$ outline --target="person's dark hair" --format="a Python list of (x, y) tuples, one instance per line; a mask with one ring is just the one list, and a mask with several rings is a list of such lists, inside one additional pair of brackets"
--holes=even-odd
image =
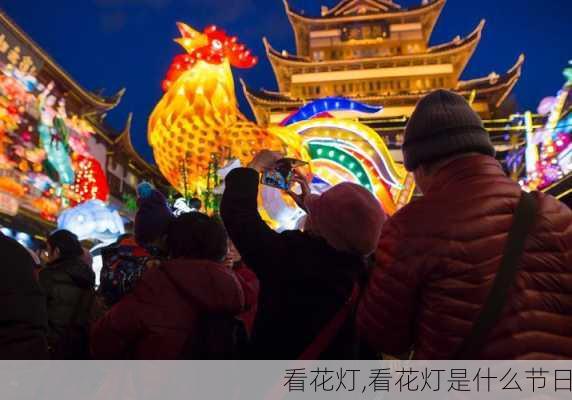
[(83, 255), (83, 249), (79, 240), (77, 236), (71, 232), (67, 230), (59, 230), (54, 232), (48, 237), (47, 241), (52, 249), (59, 249), (60, 257), (62, 259), (70, 258), (79, 257)]
[(200, 210), (202, 207), (202, 202), (199, 198), (195, 197), (194, 197), (189, 200), (189, 207), (190, 207), (196, 210)]
[(218, 262), (223, 260), (227, 252), (227, 235), (223, 225), (213, 218), (199, 212), (184, 213), (170, 222), (167, 237), (167, 244), (170, 255), (174, 258), (180, 258), (205, 259)]

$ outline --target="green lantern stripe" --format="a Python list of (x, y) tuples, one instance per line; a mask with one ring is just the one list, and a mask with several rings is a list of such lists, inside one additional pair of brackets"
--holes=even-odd
[(372, 190), (372, 184), (366, 171), (361, 164), (352, 154), (333, 146), (325, 145), (321, 143), (311, 143), (308, 145), (311, 158), (314, 159), (322, 159), (330, 161), (340, 165), (354, 176), (362, 186), (366, 187), (368, 190)]

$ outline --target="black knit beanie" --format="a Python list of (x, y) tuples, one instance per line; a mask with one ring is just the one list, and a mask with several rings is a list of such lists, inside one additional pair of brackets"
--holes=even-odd
[(495, 150), (488, 133), (484, 127), (482, 120), (463, 97), (453, 92), (445, 90), (436, 90), (419, 101), (406, 127), (403, 147), (404, 163), (407, 170), (412, 171), (422, 164), (434, 162), (449, 156), (465, 153), (476, 152), (495, 157)]
[(167, 200), (163, 194), (154, 188), (148, 182), (143, 182), (138, 185), (137, 190), (138, 197), (137, 201), (138, 209), (135, 216), (134, 225), (134, 234), (136, 242), (142, 246), (148, 245), (167, 233), (168, 227), (173, 215), (168, 205)]

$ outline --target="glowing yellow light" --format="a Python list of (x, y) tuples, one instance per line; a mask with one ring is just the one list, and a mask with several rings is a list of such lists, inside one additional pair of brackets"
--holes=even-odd
[(199, 60), (192, 68), (182, 74), (169, 88), (151, 114), (148, 126), (148, 141), (153, 150), (155, 159), (160, 170), (169, 182), (180, 192), (199, 193), (206, 190), (206, 171), (208, 171), (211, 154), (226, 154), (230, 148), (232, 156), (239, 158), (244, 165), (250, 161), (252, 154), (264, 149), (282, 151), (285, 143), (289, 143), (287, 150), (289, 155), (306, 160), (310, 158), (303, 149), (301, 139), (289, 129), (274, 129), (270, 132), (245, 119), (238, 110), (233, 79), (229, 61), (216, 65)]
[(323, 118), (318, 118), (304, 121), (289, 126), (305, 138), (306, 142), (316, 139), (327, 138), (332, 138), (332, 131), (343, 132), (346, 137), (342, 140), (360, 149), (362, 153), (370, 156), (375, 155), (385, 166), (389, 174), (387, 183), (393, 186), (399, 186), (405, 178), (406, 172), (396, 164), (383, 139), (371, 128), (357, 121), (349, 119)]
[[(301, 122), (285, 127), (262, 128), (246, 120), (238, 110), (233, 79), (228, 58), (219, 63), (208, 63), (209, 56), (196, 51), (192, 64), (176, 70), (166, 87), (166, 92), (151, 114), (148, 129), (148, 140), (160, 170), (170, 183), (181, 192), (201, 193), (206, 190), (206, 174), (213, 154), (228, 154), (228, 150), (245, 165), (258, 150), (267, 149), (285, 152), (289, 156), (309, 161), (312, 170), (331, 185), (345, 180), (365, 182), (366, 174), (370, 187), (390, 214), (397, 208), (388, 187), (401, 190), (407, 174), (403, 167), (395, 163), (383, 140), (375, 131), (355, 120), (345, 120), (333, 118), (319, 118)], [(310, 160), (308, 146), (314, 141), (326, 141), (356, 159), (346, 167), (339, 164), (348, 158), (343, 153), (336, 157), (336, 151), (326, 151), (331, 160)], [(209, 45), (208, 36), (180, 23), (179, 28), (183, 37), (177, 40), (189, 53), (198, 47)], [(222, 44), (212, 40), (210, 46), (215, 49)], [(324, 150), (318, 149), (317, 154), (322, 155)], [(262, 212), (263, 217), (270, 214)]]

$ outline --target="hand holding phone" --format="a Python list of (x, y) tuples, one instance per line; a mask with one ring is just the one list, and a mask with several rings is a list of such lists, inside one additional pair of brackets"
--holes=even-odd
[(294, 175), (294, 169), (307, 164), (306, 162), (291, 158), (283, 158), (276, 161), (273, 167), (262, 170), (261, 182), (262, 184), (283, 190), (288, 191), (293, 183), (292, 179)]
[(296, 193), (292, 190), (288, 190), (287, 192), (293, 200), (294, 200), (298, 207), (307, 212), (305, 201), (307, 197), (311, 194), (311, 190), (309, 184), (304, 176), (298, 172), (294, 171), (292, 179), (292, 183), (297, 183), (300, 187), (300, 194)]

